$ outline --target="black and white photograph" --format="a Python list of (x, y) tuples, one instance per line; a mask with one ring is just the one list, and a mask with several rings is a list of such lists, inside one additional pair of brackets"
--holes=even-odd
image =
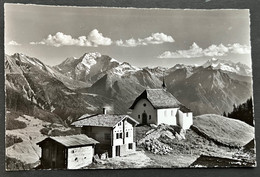
[(134, 169), (169, 168), (203, 168), (256, 167), (256, 153), (253, 84), (250, 31), (250, 9), (192, 9), (136, 8), (43, 5), (4, 3), (4, 34), (5, 56), (4, 60), (5, 84), (5, 171), (34, 170), (45, 170)]

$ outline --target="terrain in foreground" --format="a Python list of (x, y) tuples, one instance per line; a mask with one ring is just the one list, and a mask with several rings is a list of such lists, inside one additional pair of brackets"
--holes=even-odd
[[(202, 167), (211, 166), (222, 167), (230, 163), (237, 164), (237, 166), (255, 166), (254, 131), (253, 127), (240, 121), (216, 115), (210, 114), (195, 117), (193, 126), (189, 130), (183, 131), (179, 127), (166, 125), (152, 126), (140, 126), (135, 129), (137, 148), (137, 152), (128, 156), (111, 158), (104, 160), (99, 160), (84, 169), (107, 168), (172, 168), (195, 167)], [(25, 115), (13, 114), (7, 111), (7, 123), (13, 121), (6, 132), (6, 139), (8, 146), (6, 149), (6, 166), (7, 170), (24, 170), (31, 169), (38, 165), (41, 149), (35, 144), (50, 135), (55, 136), (73, 134), (77, 134), (78, 132), (64, 125), (56, 123), (52, 123), (33, 117)], [(215, 164), (218, 160), (223, 160), (222, 164)], [(251, 141), (251, 148), (248, 147)]]

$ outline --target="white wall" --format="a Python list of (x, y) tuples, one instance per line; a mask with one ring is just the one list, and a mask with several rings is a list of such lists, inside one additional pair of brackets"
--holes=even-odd
[[(116, 148), (115, 147), (119, 145), (120, 147), (120, 155), (125, 155), (131, 153), (135, 151), (135, 145), (133, 135), (133, 125), (126, 120), (125, 120), (118, 123), (117, 124), (113, 130), (113, 136), (112, 157), (115, 157), (116, 152)], [(122, 138), (118, 139), (116, 139), (116, 133), (122, 133)], [(133, 143), (133, 149), (128, 149), (128, 145), (129, 143)], [(126, 132), (128, 132), (128, 137), (126, 137)]]
[(192, 112), (186, 113), (181, 112), (183, 111), (178, 110), (178, 121), (177, 121), (180, 126), (184, 129), (189, 129), (190, 127), (193, 123), (193, 114)]
[[(133, 143), (133, 125), (127, 121), (124, 121), (124, 126), (125, 124), (124, 129), (125, 127), (124, 133), (125, 131), (124, 136), (125, 140), (125, 144), (132, 143)], [(128, 132), (128, 137), (126, 137), (126, 132)]]
[[(122, 145), (123, 143), (123, 135), (124, 137), (123, 132), (123, 122), (121, 121), (118, 123), (117, 124), (113, 130), (113, 141), (112, 145), (114, 146), (118, 145)], [(122, 138), (118, 139), (116, 139), (116, 134), (118, 133), (122, 133)]]
[(68, 149), (67, 164), (67, 168), (70, 169), (78, 169), (82, 167), (86, 166), (92, 163), (93, 155), (94, 155), (94, 151), (93, 146), (83, 146), (85, 147), (70, 148)]
[(158, 125), (164, 123), (164, 124), (173, 125), (177, 125), (176, 120), (177, 112), (178, 108), (168, 108), (166, 109), (158, 109), (157, 111), (158, 121), (157, 123)]
[[(148, 100), (144, 99), (140, 99), (142, 100), (139, 100), (132, 111), (131, 117), (133, 118), (140, 123), (142, 123), (142, 114), (145, 112), (147, 115), (147, 124), (157, 124), (157, 118), (156, 120), (157, 115), (157, 112)], [(149, 119), (149, 115), (151, 115), (151, 119)], [(138, 118), (138, 115), (140, 115), (140, 118)], [(146, 104), (146, 106), (143, 105)]]

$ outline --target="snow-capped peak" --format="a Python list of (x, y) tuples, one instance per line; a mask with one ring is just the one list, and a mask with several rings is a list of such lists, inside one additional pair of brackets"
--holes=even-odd
[(101, 54), (98, 52), (93, 52), (89, 53), (85, 53), (82, 57), (85, 59), (89, 59), (101, 57)]
[(86, 69), (86, 72), (89, 72), (90, 68), (97, 63), (96, 59), (99, 57), (101, 57), (101, 54), (97, 52), (92, 52), (94, 53), (86, 53), (80, 58), (81, 62), (77, 65), (77, 67), (79, 70)]
[(251, 69), (247, 66), (239, 62), (237, 63), (235, 63), (229, 60), (222, 60), (214, 58), (213, 58), (209, 60), (204, 64), (203, 63), (202, 67), (206, 68), (210, 66), (217, 71), (218, 69), (226, 72), (231, 72), (236, 73), (240, 75), (250, 76), (252, 73)]
[(122, 63), (113, 58), (112, 59), (111, 57), (110, 62), (115, 62), (121, 64), (122, 64)]
[(118, 66), (112, 69), (112, 72), (120, 76), (124, 75), (125, 74), (135, 72), (141, 70), (140, 68), (133, 66), (126, 62), (121, 63), (119, 66)]

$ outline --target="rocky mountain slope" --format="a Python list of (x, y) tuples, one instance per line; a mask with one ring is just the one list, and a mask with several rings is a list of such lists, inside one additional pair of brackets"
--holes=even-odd
[[(5, 61), (6, 111), (7, 109), (6, 120), (8, 124), (13, 126), (6, 132), (11, 142), (7, 148), (7, 154), (10, 161), (9, 165), (10, 169), (15, 168), (14, 165), (18, 158), (20, 164), (32, 163), (38, 158), (39, 152), (39, 148), (30, 144), (40, 140), (36, 137), (44, 138), (47, 134), (60, 135), (61, 131), (68, 130), (68, 125), (74, 120), (85, 114), (100, 113), (103, 107), (109, 107), (110, 109), (108, 113), (125, 114), (135, 98), (147, 88), (159, 88), (162, 84), (162, 77), (165, 77), (168, 91), (172, 93), (177, 99), (191, 109), (195, 114), (214, 113), (221, 114), (225, 111), (228, 112), (232, 110), (234, 104), (240, 104), (252, 96), (252, 78), (250, 74), (250, 69), (240, 64), (223, 64), (233, 68), (241, 68), (235, 72), (224, 70), (223, 67), (215, 67), (216, 63), (224, 63), (220, 61), (207, 62), (204, 66), (188, 66), (181, 64), (168, 68), (159, 67), (153, 68), (139, 68), (125, 62), (121, 63), (111, 57), (102, 55), (98, 53), (87, 53), (79, 58), (68, 58), (59, 65), (53, 67), (46, 65), (38, 59), (17, 53), (11, 56), (5, 55)], [(194, 147), (199, 146), (201, 142), (195, 142), (194, 137), (202, 138), (190, 129), (187, 135), (191, 143), (195, 143)], [(183, 148), (182, 143), (174, 140), (167, 145), (172, 149)], [(206, 125), (205, 120), (198, 121), (200, 125)], [(23, 154), (15, 160), (17, 154)], [(186, 154), (185, 157), (189, 158), (191, 154)], [(228, 127), (225, 127), (225, 131), (228, 131)], [(207, 152), (207, 147), (203, 149)], [(33, 156), (29, 157), (30, 152)], [(213, 153), (217, 154), (218, 150)]]
[[(184, 104), (188, 106), (196, 115), (208, 113), (212, 113), (221, 114), (225, 111), (228, 112), (232, 110), (234, 104), (240, 104), (241, 100), (245, 100), (252, 95), (252, 85), (251, 78), (247, 76), (246, 80), (243, 81), (234, 79), (234, 77), (230, 77), (230, 75), (219, 70), (214, 69), (210, 66), (206, 68), (201, 67), (195, 68), (192, 75), (187, 74), (190, 72), (186, 68), (177, 70), (172, 73), (165, 78), (168, 83), (168, 90), (178, 99)], [(240, 75), (234, 74), (238, 77)]]
[(79, 81), (71, 79), (61, 74), (50, 67), (44, 64), (37, 59), (20, 54), (13, 54), (15, 55), (5, 57), (6, 84), (6, 108), (12, 110), (39, 117), (51, 117), (49, 120), (55, 122), (55, 119), (59, 119), (64, 122), (69, 121), (69, 122), (87, 112), (92, 113), (99, 111), (104, 106), (104, 102), (108, 104), (114, 102), (108, 98), (91, 94), (84, 94), (74, 91), (76, 88), (85, 87), (85, 84)]
[(160, 88), (162, 83), (162, 78), (164, 75), (166, 82), (168, 91), (172, 93), (177, 99), (191, 109), (197, 115), (207, 113), (215, 113), (220, 114), (231, 111), (234, 104), (239, 104), (252, 96), (252, 83), (251, 70), (247, 66), (240, 63), (235, 63), (215, 59), (211, 59), (201, 66), (189, 66), (181, 64), (176, 65), (170, 68), (157, 67), (153, 68), (139, 68), (125, 62), (122, 63), (108, 56), (102, 55), (99, 53), (85, 53), (81, 58), (68, 58), (59, 65), (52, 67), (46, 65), (37, 59), (17, 53), (11, 56), (6, 56), (5, 60), (7, 103), (8, 108), (30, 112), (32, 105), (43, 110), (53, 113), (64, 120), (71, 120), (84, 113), (92, 113), (100, 111), (103, 106), (110, 106), (113, 113), (126, 113), (133, 100), (146, 88)]

